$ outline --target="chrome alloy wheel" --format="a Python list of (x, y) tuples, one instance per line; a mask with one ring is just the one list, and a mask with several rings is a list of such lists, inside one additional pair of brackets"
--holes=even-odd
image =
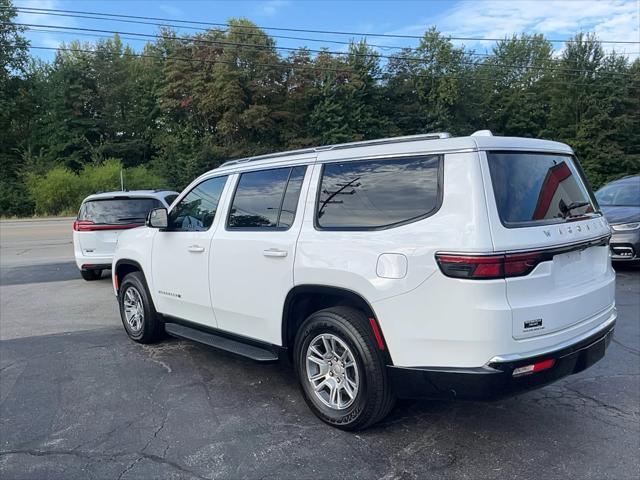
[(307, 377), (316, 396), (324, 405), (336, 410), (343, 410), (349, 407), (355, 400), (360, 386), (358, 367), (353, 354), (349, 347), (339, 338), (335, 335), (326, 333), (316, 336), (309, 344), (306, 355), (306, 369)]
[(143, 326), (144, 314), (144, 307), (141, 296), (137, 289), (134, 287), (129, 287), (125, 292), (123, 301), (124, 307), (125, 319), (133, 333), (139, 333)]

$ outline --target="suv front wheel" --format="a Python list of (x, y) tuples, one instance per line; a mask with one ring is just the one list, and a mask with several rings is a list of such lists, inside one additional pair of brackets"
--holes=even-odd
[(160, 338), (163, 328), (163, 324), (159, 318), (147, 289), (144, 277), (141, 272), (134, 272), (125, 276), (120, 286), (118, 297), (121, 319), (124, 327), (129, 337), (133, 340), (139, 343), (152, 343), (156, 341)]
[(302, 325), (297, 334), (294, 349), (296, 372), (298, 376), (306, 402), (315, 414), (328, 424), (346, 430), (358, 430), (366, 428), (385, 417), (393, 406), (394, 398), (387, 378), (385, 355), (378, 348), (372, 335), (367, 317), (361, 312), (349, 307), (334, 307), (313, 313)]

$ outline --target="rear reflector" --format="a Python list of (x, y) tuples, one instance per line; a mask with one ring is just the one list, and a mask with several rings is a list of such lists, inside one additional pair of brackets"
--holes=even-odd
[(369, 320), (371, 326), (376, 340), (377, 345), (380, 351), (381, 350), (385, 350), (385, 346), (380, 329), (375, 318), (371, 317)]
[(521, 367), (514, 369), (512, 376), (515, 377), (522, 376), (530, 374), (535, 373), (552, 368), (555, 364), (555, 359), (548, 359), (543, 361)]
[(528, 252), (509, 254), (487, 255), (443, 254), (436, 254), (436, 260), (442, 272), (447, 276), (455, 278), (484, 279), (492, 279), (522, 276), (529, 274), (544, 258), (543, 252)]

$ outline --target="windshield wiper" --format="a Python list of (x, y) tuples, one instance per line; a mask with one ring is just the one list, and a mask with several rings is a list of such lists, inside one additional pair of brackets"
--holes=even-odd
[(570, 214), (572, 210), (590, 205), (590, 202), (586, 201), (577, 201), (570, 204), (566, 205), (563, 200), (560, 200), (559, 207), (560, 210), (563, 215), (563, 218), (566, 218), (573, 215)]
[(125, 217), (123, 218), (118, 218), (117, 221), (119, 222), (126, 221), (143, 220), (143, 221), (146, 220), (145, 217)]

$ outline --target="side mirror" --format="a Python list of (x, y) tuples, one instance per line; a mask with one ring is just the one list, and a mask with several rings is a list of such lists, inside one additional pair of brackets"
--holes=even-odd
[(148, 227), (162, 229), (168, 228), (168, 214), (166, 208), (157, 208), (150, 211), (147, 217), (145, 224)]

